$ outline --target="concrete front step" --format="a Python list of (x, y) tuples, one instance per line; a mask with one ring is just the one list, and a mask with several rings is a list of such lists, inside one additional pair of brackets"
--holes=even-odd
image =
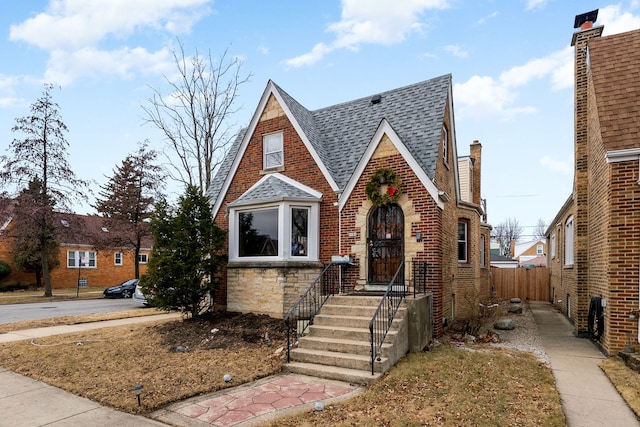
[[(365, 355), (342, 353), (330, 351), (311, 349), (298, 347), (290, 351), (292, 361), (319, 364), (319, 365), (334, 366), (356, 370), (371, 371), (371, 358), (370, 354)], [(375, 362), (375, 372), (384, 372), (390, 368), (389, 363), (387, 358), (382, 357), (380, 361)]]
[[(341, 353), (347, 353), (370, 356), (371, 352), (371, 346), (370, 342), (359, 340), (354, 340), (339, 338), (332, 338), (312, 336), (308, 336), (299, 342), (299, 348), (319, 350)], [(386, 356), (385, 351), (392, 346), (387, 343), (382, 345), (382, 354)]]
[[(338, 338), (362, 341), (369, 343), (370, 341), (370, 332), (368, 329), (360, 328), (334, 326), (320, 325), (314, 324), (309, 327), (305, 336), (304, 337), (309, 336), (331, 338)], [(388, 332), (391, 335), (398, 333), (392, 330)]]
[(329, 379), (343, 381), (355, 384), (373, 384), (384, 374), (377, 372), (373, 376), (370, 370), (366, 371), (356, 370), (331, 366), (321, 365), (310, 363), (294, 362), (283, 365), (283, 369), (287, 372), (295, 373)]
[[(339, 326), (364, 329), (369, 330), (369, 326), (371, 321), (371, 317), (367, 317), (344, 315), (327, 315), (322, 311), (314, 317), (314, 324), (321, 326)], [(402, 319), (404, 313), (399, 313), (394, 319), (391, 325), (391, 329), (397, 328), (397, 327)]]

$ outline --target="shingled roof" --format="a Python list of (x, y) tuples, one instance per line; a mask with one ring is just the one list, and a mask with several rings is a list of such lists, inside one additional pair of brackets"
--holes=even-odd
[[(404, 87), (373, 95), (379, 95), (380, 102), (373, 103), (370, 96), (312, 111), (305, 108), (279, 86), (270, 81), (263, 95), (264, 101), (272, 91), (284, 102), (283, 108), (291, 114), (290, 120), (294, 121), (299, 127), (325, 169), (340, 190), (344, 189), (354, 173), (365, 152), (381, 123), (386, 120), (427, 176), (433, 182), (441, 132), (447, 105), (451, 91), (451, 74), (442, 76)], [(235, 158), (243, 155), (242, 149), (243, 143), (254, 129), (250, 127), (241, 131), (232, 146), (207, 193), (214, 205), (224, 188), (226, 180), (231, 179), (230, 175)]]
[(640, 30), (636, 30), (604, 37), (592, 39), (588, 41), (591, 72), (595, 91), (596, 105), (601, 127), (601, 133), (605, 150), (621, 150), (633, 148), (639, 148), (640, 134), (640, 58)]

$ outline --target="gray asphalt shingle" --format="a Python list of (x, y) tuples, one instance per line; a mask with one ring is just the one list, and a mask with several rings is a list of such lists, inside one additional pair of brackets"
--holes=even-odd
[[(306, 109), (280, 87), (274, 84), (275, 88), (281, 96), (287, 107), (339, 187), (343, 189), (351, 177), (382, 121), (386, 119), (430, 179), (434, 178), (439, 143), (452, 79), (450, 73), (442, 76), (404, 87), (379, 93), (382, 102), (375, 104), (371, 104), (371, 96), (311, 111)], [(245, 129), (235, 141), (207, 194), (214, 200), (219, 196), (224, 180), (229, 173), (234, 158), (238, 155)]]

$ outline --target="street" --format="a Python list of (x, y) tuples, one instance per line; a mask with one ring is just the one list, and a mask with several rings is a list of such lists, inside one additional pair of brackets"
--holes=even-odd
[(115, 312), (143, 308), (141, 304), (129, 298), (130, 299), (93, 299), (70, 301), (57, 301), (37, 303), (18, 304), (0, 305), (0, 324), (28, 320), (37, 320), (64, 316), (83, 315)]

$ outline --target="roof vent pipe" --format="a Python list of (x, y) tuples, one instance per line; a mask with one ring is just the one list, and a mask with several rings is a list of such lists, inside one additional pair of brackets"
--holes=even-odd
[(381, 101), (381, 95), (379, 94), (372, 96), (371, 101), (370, 99), (371, 104), (379, 104)]

